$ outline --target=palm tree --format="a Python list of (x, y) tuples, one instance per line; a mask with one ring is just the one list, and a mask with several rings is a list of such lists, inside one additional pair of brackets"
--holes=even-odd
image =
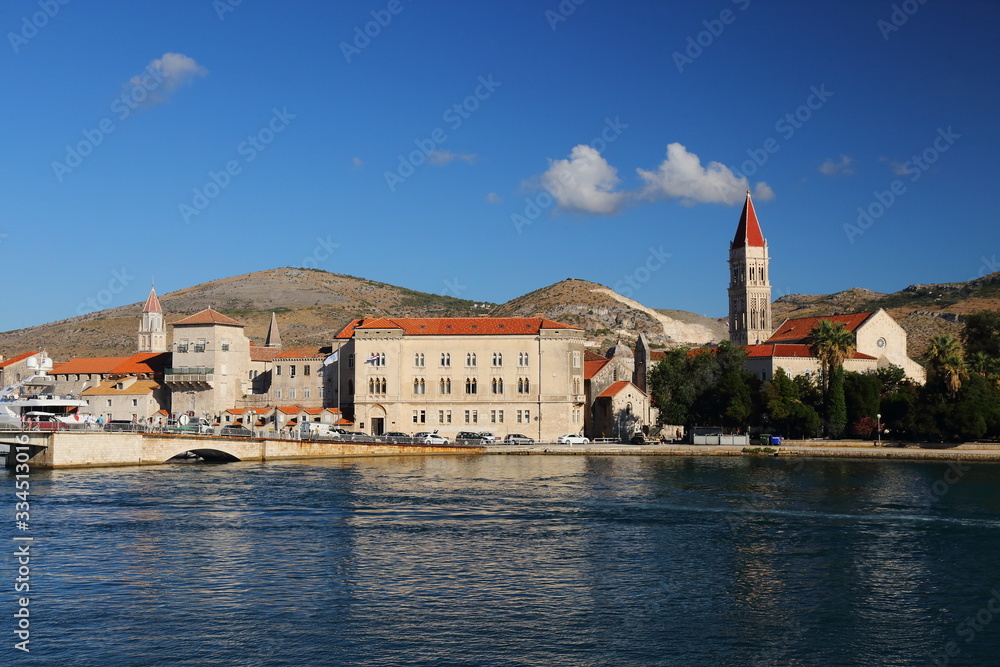
[(813, 354), (820, 360), (823, 376), (824, 388), (828, 386), (831, 369), (842, 366), (843, 362), (856, 350), (855, 337), (851, 332), (847, 331), (843, 323), (834, 323), (829, 320), (822, 320), (810, 331), (807, 341)]
[(943, 379), (950, 394), (953, 398), (962, 386), (962, 381), (969, 378), (964, 356), (964, 352), (959, 342), (952, 335), (939, 335), (931, 338), (928, 358), (931, 374)]

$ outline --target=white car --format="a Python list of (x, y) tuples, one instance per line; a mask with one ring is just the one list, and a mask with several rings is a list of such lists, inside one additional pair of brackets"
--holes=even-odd
[(589, 439), (583, 436), (571, 434), (567, 434), (559, 437), (557, 440), (557, 444), (589, 444)]
[(435, 433), (423, 432), (415, 434), (414, 440), (419, 443), (428, 444), (445, 445), (450, 444), (448, 439)]
[(494, 443), (498, 440), (492, 432), (484, 431), (479, 434), (485, 443)]

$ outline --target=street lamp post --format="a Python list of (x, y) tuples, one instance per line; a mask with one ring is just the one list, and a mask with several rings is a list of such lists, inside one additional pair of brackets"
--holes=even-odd
[(881, 413), (877, 414), (877, 434), (878, 442), (877, 446), (881, 446), (881, 427), (880, 425)]

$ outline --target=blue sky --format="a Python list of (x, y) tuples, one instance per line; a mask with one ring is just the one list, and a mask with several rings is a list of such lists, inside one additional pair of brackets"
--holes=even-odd
[(423, 1), (297, 2), (185, 0), (163, 3), (9, 0), (0, 9), (5, 159), (0, 164), (0, 251), (8, 280), (0, 331), (143, 300), (153, 276), (160, 294), (210, 280), (279, 266), (306, 266), (464, 298), (501, 302), (571, 276), (617, 287), (648, 306), (725, 316), (728, 249), (746, 189), (751, 189), (770, 252), (774, 294), (833, 292), (855, 286), (890, 292), (914, 283), (963, 281), (998, 269), (998, 82), (1000, 2), (807, 2), (751, 0), (697, 2), (518, 1), (448, 2)]

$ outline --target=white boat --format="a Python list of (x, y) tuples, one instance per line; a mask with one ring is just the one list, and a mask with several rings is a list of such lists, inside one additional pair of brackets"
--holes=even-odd
[(20, 430), (26, 428), (36, 430), (51, 430), (86, 426), (85, 413), (89, 411), (89, 403), (78, 396), (61, 396), (53, 393), (53, 380), (45, 372), (51, 368), (51, 360), (44, 358), (32, 365), (29, 360), (28, 367), (35, 371), (35, 374), (16, 384), (0, 390), (0, 430)]

